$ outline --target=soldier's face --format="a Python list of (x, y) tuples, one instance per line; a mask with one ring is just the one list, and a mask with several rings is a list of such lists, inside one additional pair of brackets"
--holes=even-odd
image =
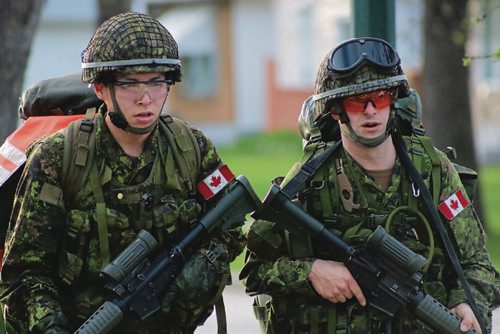
[(120, 109), (130, 126), (140, 128), (144, 128), (153, 124), (157, 119), (162, 109), (168, 95), (170, 87), (170, 83), (165, 80), (163, 73), (155, 72), (149, 73), (121, 74), (117, 75), (113, 84), (105, 86), (96, 87), (96, 93), (106, 104), (109, 110), (113, 110), (113, 105), (110, 90), (112, 86), (115, 92), (116, 101)]
[[(368, 139), (376, 138), (385, 132), (390, 114), (390, 106), (392, 102), (392, 96), (389, 92), (381, 91), (371, 93), (353, 97), (345, 98), (342, 102), (343, 107), (349, 119), (350, 124), (356, 135)], [(338, 116), (333, 116), (337, 119), (338, 119)], [(346, 126), (345, 124), (341, 124), (341, 126)]]

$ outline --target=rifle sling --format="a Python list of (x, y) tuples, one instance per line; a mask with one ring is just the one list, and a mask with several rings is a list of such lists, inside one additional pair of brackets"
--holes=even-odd
[(408, 155), (404, 145), (404, 143), (401, 135), (397, 130), (392, 133), (393, 142), (398, 156), (401, 160), (402, 164), (408, 173), (410, 180), (416, 184), (431, 215), (435, 224), (449, 258), (456, 273), (461, 283), (469, 303), (478, 322), (481, 328), (482, 333), (487, 333), (485, 324), (472, 295), (471, 290), (460, 264), (457, 255), (438, 212), (428, 188), (426, 187), (422, 178), (416, 169)]
[(297, 174), (288, 182), (283, 186), (281, 190), (288, 198), (292, 199), (297, 193), (300, 189), (317, 171), (321, 166), (337, 149), (340, 145), (342, 141), (338, 141), (319, 155), (303, 164)]

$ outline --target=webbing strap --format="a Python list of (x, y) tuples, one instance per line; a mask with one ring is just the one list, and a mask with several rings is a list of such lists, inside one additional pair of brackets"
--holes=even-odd
[(297, 174), (286, 183), (281, 190), (288, 198), (293, 198), (294, 196), (300, 189), (316, 172), (327, 159), (340, 145), (342, 141), (338, 141), (335, 143), (321, 154), (303, 164)]
[(96, 108), (89, 108), (86, 113), (84, 118), (78, 121), (70, 123), (66, 129), (66, 133), (64, 145), (63, 162), (63, 186), (65, 193), (65, 198), (66, 202), (73, 204), (76, 199), (77, 195), (90, 171), (91, 162), (95, 153), (95, 133), (94, 116), (96, 112)]
[(473, 297), (470, 287), (466, 279), (457, 256), (438, 211), (429, 190), (425, 185), (421, 176), (416, 169), (409, 157), (406, 151), (403, 140), (399, 132), (394, 132), (392, 136), (396, 151), (403, 165), (408, 172), (409, 176), (416, 184), (432, 217), (436, 227), (443, 242), (446, 251), (454, 269), (461, 283), (470, 305), (477, 320), (480, 325), (482, 333), (487, 333), (485, 324)]
[(327, 333), (337, 333), (337, 314), (335, 305), (328, 305), (327, 312)]
[(227, 332), (227, 322), (226, 318), (225, 307), (223, 299), (223, 298), (222, 294), (215, 304), (216, 317), (218, 330), (217, 331), (218, 334), (226, 334)]
[(439, 200), (440, 184), (441, 184), (440, 180), (441, 176), (441, 164), (438, 156), (433, 146), (429, 137), (419, 136), (420, 141), (426, 152), (429, 156), (432, 162), (432, 170), (431, 174), (432, 178), (433, 196), (434, 203), (438, 204)]
[[(182, 123), (182, 121), (175, 119), (169, 115), (166, 115), (161, 117), (159, 122), (160, 128), (164, 133), (177, 165), (185, 186), (190, 193), (195, 193), (196, 174), (199, 169), (200, 163), (200, 150), (195, 138), (188, 126)], [(191, 149), (193, 152), (190, 154)]]
[(108, 232), (108, 228), (106, 212), (106, 205), (104, 200), (104, 196), (101, 188), (99, 173), (95, 161), (93, 161), (90, 171), (90, 181), (94, 195), (96, 203), (96, 219), (98, 228), (99, 244), (102, 262), (102, 267), (109, 263), (110, 257), (109, 249)]
[(309, 334), (319, 334), (320, 311), (320, 307), (312, 307), (309, 311), (309, 317), (310, 315), (309, 322)]
[[(420, 144), (420, 140), (414, 136), (410, 136), (409, 139), (411, 149), (410, 150), (412, 155), (412, 159), (413, 165), (415, 165), (417, 169), (423, 170), (424, 164), (424, 152)], [(406, 185), (410, 188), (402, 188), (404, 189), (408, 189), (408, 202), (407, 200), (408, 205), (411, 209), (418, 210), (418, 202), (417, 198), (419, 196), (415, 189), (414, 189), (416, 185), (411, 181), (410, 184)]]
[[(319, 199), (321, 203), (323, 213), (323, 217), (328, 218), (333, 217), (334, 213), (333, 203), (339, 203), (333, 201), (331, 197), (331, 192), (325, 181), (322, 181), (321, 188), (319, 191)], [(331, 170), (330, 168), (326, 168), (323, 176), (323, 180), (328, 180), (328, 174)], [(338, 178), (334, 177), (335, 189), (337, 189), (337, 179)], [(336, 200), (338, 200), (337, 196), (338, 192), (334, 190), (334, 194)]]

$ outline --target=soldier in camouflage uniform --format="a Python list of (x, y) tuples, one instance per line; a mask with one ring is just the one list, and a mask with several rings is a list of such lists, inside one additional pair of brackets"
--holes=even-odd
[[(379, 225), (407, 246), (427, 259), (424, 271), (424, 290), (461, 317), (461, 330), (480, 328), (456, 276), (446, 257), (428, 210), (419, 194), (412, 191), (413, 186), (396, 153), (391, 134), (396, 122), (395, 112), (397, 99), (408, 95), (409, 89), (396, 51), (383, 40), (367, 38), (346, 41), (328, 53), (319, 68), (313, 96), (308, 102), (315, 112), (313, 117), (301, 117), (304, 121), (312, 120), (323, 141), (341, 139), (341, 145), (321, 166), (299, 192), (298, 197), (301, 206), (349, 244), (362, 246), (373, 230)], [(406, 312), (399, 312), (393, 320), (367, 305), (366, 299), (357, 282), (333, 250), (329, 249), (306, 234), (298, 235), (284, 231), (272, 222), (256, 219), (248, 232), (246, 262), (239, 276), (250, 295), (255, 297), (255, 313), (261, 324), (262, 331), (268, 333), (428, 333), (428, 329)], [(485, 234), (470, 204), (452, 219), (444, 221), (456, 243), (461, 265), (470, 284), (477, 304), (487, 326), (491, 331), (491, 311), (499, 302), (499, 275), (490, 261), (485, 245)], [(411, 159), (435, 196), (435, 202), (442, 203), (458, 190), (465, 194), (465, 190), (453, 165), (443, 153), (430, 146), (429, 152), (423, 146), (423, 142), (415, 134), (404, 138)], [(324, 151), (319, 147), (330, 146), (333, 141), (316, 145), (315, 156)], [(283, 182), (287, 182), (298, 168), (293, 168)], [(335, 138), (334, 130), (340, 128), (339, 138)], [(310, 123), (308, 131), (301, 130), (312, 136)], [(433, 175), (433, 160), (437, 171)]]
[[(172, 84), (181, 81), (181, 65), (176, 41), (158, 21), (144, 14), (124, 13), (111, 18), (101, 25), (82, 54), (82, 81), (93, 85), (96, 95), (104, 101), (93, 121), (95, 144), (92, 169), (80, 186), (64, 184), (62, 178), (64, 142), (68, 139), (65, 132), (59, 132), (42, 140), (31, 152), (21, 179), (6, 243), (2, 283), (7, 290), (2, 297), (8, 333), (71, 333), (105, 301), (113, 297), (103, 286), (99, 271), (132, 241), (141, 229), (147, 229), (163, 247), (173, 245), (189, 231), (192, 223), (209, 209), (209, 205), (194, 190), (193, 186), (221, 165), (221, 161), (212, 143), (201, 131), (186, 124), (180, 128), (191, 134), (172, 133), (176, 140), (185, 139), (176, 150), (167, 140), (161, 112)], [(165, 295), (160, 311), (143, 322), (128, 314), (112, 333), (191, 333), (212, 313), (214, 304), (229, 279), (229, 264), (244, 248), (244, 238), (240, 226), (219, 233), (202, 243), (202, 248), (190, 258), (175, 282)], [(178, 152), (193, 159), (196, 149), (200, 163), (189, 166), (197, 182), (181, 178)], [(74, 199), (70, 199), (68, 193), (75, 193)]]

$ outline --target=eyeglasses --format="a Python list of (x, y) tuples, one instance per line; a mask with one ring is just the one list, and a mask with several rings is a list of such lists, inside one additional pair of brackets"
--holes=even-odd
[(378, 109), (382, 109), (389, 106), (392, 102), (393, 96), (390, 92), (386, 91), (377, 91), (371, 93), (349, 97), (343, 99), (342, 103), (344, 110), (355, 113), (362, 113), (366, 108), (369, 102), (373, 103), (374, 107)]
[(364, 62), (368, 62), (377, 67), (384, 70), (389, 70), (400, 64), (400, 59), (397, 53), (391, 45), (382, 39), (368, 37), (364, 38), (361, 38), (349, 40), (341, 44), (333, 50), (328, 63), (330, 69), (339, 74), (347, 73), (357, 68)]
[(139, 98), (143, 96), (145, 90), (147, 90), (151, 98), (158, 98), (162, 96), (168, 92), (168, 88), (173, 82), (170, 80), (152, 80), (148, 81), (115, 81), (111, 84), (116, 87), (115, 94), (123, 98), (130, 99)]

